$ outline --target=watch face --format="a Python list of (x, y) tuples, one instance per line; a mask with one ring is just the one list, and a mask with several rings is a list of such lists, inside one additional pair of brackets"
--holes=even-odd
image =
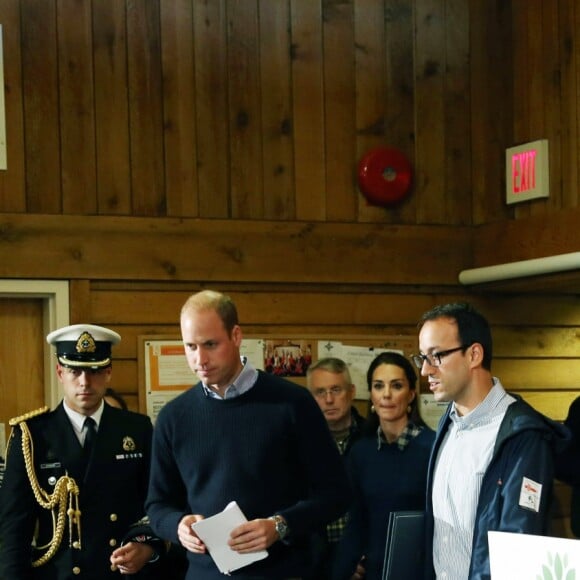
[(285, 521), (279, 516), (274, 516), (275, 522), (275, 528), (281, 539), (285, 537), (288, 532), (288, 527)]

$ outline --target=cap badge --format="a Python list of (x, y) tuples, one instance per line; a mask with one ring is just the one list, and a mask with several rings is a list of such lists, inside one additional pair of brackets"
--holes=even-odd
[(85, 331), (79, 338), (76, 344), (76, 351), (79, 353), (92, 353), (96, 351), (96, 345), (94, 339), (90, 333)]
[(128, 452), (132, 452), (136, 449), (136, 445), (135, 442), (132, 437), (126, 435), (123, 439), (123, 450)]

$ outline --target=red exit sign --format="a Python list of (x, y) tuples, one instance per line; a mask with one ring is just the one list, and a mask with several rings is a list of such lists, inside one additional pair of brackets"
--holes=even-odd
[(539, 140), (518, 146), (506, 149), (506, 203), (511, 204), (538, 198), (547, 198), (549, 194), (549, 175), (548, 140)]

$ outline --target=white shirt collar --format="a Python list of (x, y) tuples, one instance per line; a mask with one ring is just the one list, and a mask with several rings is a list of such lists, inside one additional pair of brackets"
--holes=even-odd
[[(72, 424), (74, 429), (77, 434), (81, 434), (86, 416), (70, 408), (67, 404), (65, 400), (63, 400), (63, 406), (64, 410)], [(104, 408), (104, 401), (101, 399), (101, 403), (98, 409), (91, 416), (95, 420), (97, 429), (98, 430), (100, 422)]]

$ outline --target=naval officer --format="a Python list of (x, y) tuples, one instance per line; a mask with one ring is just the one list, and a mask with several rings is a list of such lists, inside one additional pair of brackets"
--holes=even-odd
[(46, 407), (11, 420), (12, 431), (8, 445), (0, 520), (0, 578), (15, 580), (66, 580), (70, 579), (103, 580), (130, 573), (135, 578), (158, 578), (156, 562), (165, 550), (165, 544), (152, 534), (145, 517), (144, 504), (147, 489), (153, 424), (147, 416), (114, 408), (104, 403), (104, 396), (112, 375), (112, 346), (120, 342), (120, 335), (106, 328), (88, 324), (77, 324), (56, 330), (47, 336), (47, 341), (56, 348), (56, 373), (63, 390), (63, 400), (52, 412)]

